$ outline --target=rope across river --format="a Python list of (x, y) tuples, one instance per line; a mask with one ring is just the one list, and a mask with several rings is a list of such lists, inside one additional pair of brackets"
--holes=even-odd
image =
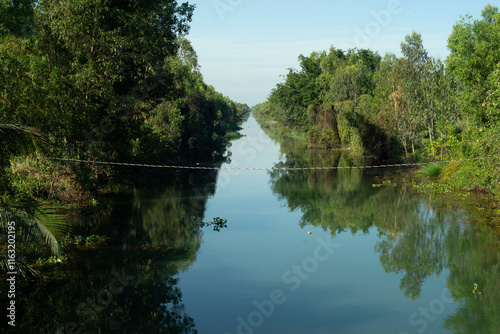
[(252, 171), (279, 171), (302, 170), (330, 170), (353, 169), (372, 169), (410, 167), (416, 167), (438, 163), (440, 164), (456, 162), (487, 160), (500, 159), (500, 156), (496, 157), (488, 157), (443, 161), (439, 161), (420, 163), (411, 163), (389, 164), (373, 165), (351, 166), (335, 166), (313, 167), (218, 167), (194, 165), (195, 166), (171, 165), (145, 164), (134, 163), (112, 162), (75, 159), (41, 157), (37, 157), (52, 160), (63, 162), (115, 166), (121, 166), (147, 168), (169, 169), (186, 170), (229, 170)]

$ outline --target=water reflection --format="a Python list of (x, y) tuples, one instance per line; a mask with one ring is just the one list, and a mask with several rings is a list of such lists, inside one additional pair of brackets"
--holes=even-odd
[[(209, 213), (231, 219), (229, 229), (219, 234), (210, 227), (203, 229), (198, 223), (205, 215), (207, 199), (214, 195), (216, 175), (210, 172), (176, 173), (123, 193), (89, 214), (75, 216), (72, 220), (74, 232), (85, 236), (96, 234), (112, 237), (106, 248), (81, 249), (64, 272), (77, 273), (76, 277), (41, 286), (18, 296), (18, 333), (184, 333), (237, 331), (238, 317), (245, 317), (257, 310), (253, 301), (262, 302), (276, 287), (286, 292), (287, 302), (275, 307), (275, 312), (254, 333), (406, 333), (500, 333), (500, 278), (499, 239), (488, 227), (471, 224), (460, 210), (442, 210), (433, 202), (412, 193), (409, 188), (392, 186), (373, 187), (376, 178), (359, 169), (313, 171), (273, 171), (269, 173), (272, 195), (264, 173), (235, 175), (230, 184), (221, 188), (209, 206)], [(313, 226), (324, 230), (344, 245), (304, 280), (300, 289), (293, 291), (283, 282), (283, 273), (311, 257), (314, 239), (323, 232), (308, 235), (294, 225), (299, 215), (302, 228)], [(361, 164), (344, 156), (317, 150), (308, 151), (296, 142), (278, 138), (281, 142), (282, 161), (277, 167), (344, 166)], [(289, 216), (273, 197), (279, 197), (294, 214)], [(205, 231), (205, 244), (199, 252)], [(479, 287), (472, 294), (474, 282)], [(247, 181), (260, 178), (261, 183)]]
[(39, 287), (31, 293), (21, 294), (18, 300), (18, 308), (17, 332), (30, 333), (147, 333), (153, 329), (158, 333), (195, 333), (194, 320), (185, 313), (182, 301), (182, 294), (177, 285), (179, 280), (174, 276), (186, 266), (186, 262), (192, 261), (189, 255), (179, 256), (173, 259), (171, 255), (163, 251), (124, 252), (118, 249), (107, 249), (83, 252), (79, 254), (82, 260), (74, 264), (80, 270), (80, 277), (70, 282), (47, 284)]
[[(415, 300), (420, 297), (423, 283), (427, 278), (440, 275), (446, 264), (446, 257), (444, 248), (447, 230), (445, 228), (445, 224), (441, 224), (434, 221), (432, 212), (417, 201), (408, 201), (404, 198), (392, 199), (399, 202), (404, 201), (411, 204), (400, 211), (397, 205), (392, 217), (394, 224), (376, 225), (381, 237), (376, 247), (382, 266), (387, 273), (404, 273), (400, 283), (400, 287), (405, 296)], [(400, 217), (402, 212), (407, 213), (404, 217)]]
[(216, 175), (210, 172), (200, 172), (172, 175), (166, 180), (131, 190), (111, 200), (90, 214), (78, 215), (70, 219), (75, 234), (85, 235), (96, 234), (110, 237), (110, 243), (105, 247), (94, 249), (79, 249), (68, 267), (60, 268), (73, 276), (67, 281), (42, 285), (30, 292), (22, 293), (18, 299), (18, 313), (17, 330), (27, 333), (196, 333), (195, 322), (185, 311), (177, 275), (187, 270), (195, 260), (202, 241), (202, 225), (197, 224), (203, 217), (207, 198), (214, 194)]
[[(465, 226), (458, 224), (450, 228), (445, 245), (447, 260), (447, 265), (450, 271), (447, 281), (448, 288), (451, 292), (453, 298), (459, 305), (457, 311), (444, 322), (444, 327), (456, 333), (500, 333), (500, 248), (499, 238), (492, 233), (490, 228), (483, 226)], [(473, 286), (470, 282), (478, 284), (481, 294), (472, 294)]]
[[(203, 171), (195, 171), (191, 172), (180, 172), (161, 177), (155, 177), (155, 181), (130, 190), (112, 198), (110, 201), (99, 207), (98, 211), (90, 215), (78, 215), (75, 219), (75, 229), (80, 233), (86, 235), (93, 233), (110, 236), (114, 240), (130, 245), (139, 245), (146, 244), (155, 246), (166, 245), (175, 249), (188, 247), (195, 248), (199, 247), (200, 227), (195, 224), (191, 224), (191, 217), (198, 218), (203, 217), (207, 199), (215, 193), (215, 181), (218, 173)], [(194, 241), (198, 246), (192, 245)]]
[[(500, 244), (498, 235), (489, 227), (469, 223), (463, 213), (458, 210), (442, 209), (405, 187), (397, 187), (388, 181), (385, 187), (372, 187), (375, 178), (356, 169), (335, 170), (273, 171), (269, 173), (273, 192), (286, 202), (287, 207), (292, 211), (299, 210), (303, 214), (299, 225), (321, 227), (333, 236), (346, 231), (357, 233), (377, 233), (379, 239), (375, 247), (381, 265), (386, 273), (401, 275), (400, 288), (404, 295), (411, 300), (419, 300), (424, 284), (430, 278), (449, 273), (445, 281), (457, 310), (443, 321), (442, 328), (454, 333), (500, 333)], [(281, 151), (287, 158), (274, 167), (349, 166), (357, 164), (341, 154), (315, 150), (307, 151), (293, 140), (283, 138), (267, 127), (266, 133), (281, 142)], [(444, 312), (444, 303), (437, 299), (429, 305), (427, 320), (424, 316), (414, 318), (410, 323), (416, 332), (424, 332), (429, 321), (433, 321)], [(480, 293), (473, 293), (473, 283), (478, 285)]]

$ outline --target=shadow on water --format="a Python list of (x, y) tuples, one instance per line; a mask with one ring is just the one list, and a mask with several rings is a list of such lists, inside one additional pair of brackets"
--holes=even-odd
[[(500, 239), (489, 226), (471, 224), (461, 210), (443, 209), (414, 192), (411, 187), (389, 182), (381, 186), (374, 176), (357, 169), (330, 170), (270, 171), (272, 191), (285, 201), (290, 211), (301, 211), (300, 227), (314, 226), (330, 232), (333, 237), (344, 232), (368, 234), (376, 233), (378, 237), (375, 249), (385, 273), (401, 274), (400, 288), (406, 297), (415, 301), (420, 299), (423, 285), (428, 279), (448, 273), (446, 280), (448, 298), (437, 299), (429, 308), (428, 321), (435, 320), (435, 315), (441, 315), (448, 304), (453, 303), (456, 309), (442, 323), (443, 329), (455, 333), (500, 333)], [(357, 163), (339, 152), (316, 150), (306, 150), (303, 143), (279, 135), (268, 128), (262, 128), (268, 135), (280, 142), (285, 161), (278, 163), (274, 167), (301, 167), (324, 166), (341, 167), (352, 166)], [(415, 317), (413, 324), (415, 331), (424, 332), (427, 322)], [(474, 282), (480, 288), (473, 292)]]
[[(199, 223), (203, 217), (207, 199), (214, 194), (216, 174), (212, 172), (197, 171), (190, 173), (182, 173), (136, 188), (114, 197), (89, 213), (70, 218), (74, 234), (86, 236), (94, 234), (110, 237), (104, 247), (81, 247), (73, 251), (67, 265), (60, 269), (61, 275), (67, 274), (70, 278), (55, 282), (41, 284), (30, 291), (23, 291), (16, 296), (17, 311), (15, 332), (32, 333), (196, 333), (195, 322), (185, 311), (179, 286), (178, 274), (187, 270), (196, 260), (196, 256), (202, 242), (203, 228)], [(2, 327), (7, 324), (2, 320)]]

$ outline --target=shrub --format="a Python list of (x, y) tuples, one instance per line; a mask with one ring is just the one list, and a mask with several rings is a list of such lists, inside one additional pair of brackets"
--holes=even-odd
[(444, 167), (444, 164), (436, 163), (432, 164), (426, 165), (416, 172), (414, 173), (421, 175), (427, 176), (430, 177), (436, 177), (436, 178), (440, 176)]
[(85, 192), (76, 180), (76, 177), (69, 167), (46, 161), (39, 161), (29, 158), (24, 159), (16, 159), (11, 164), (10, 173), (11, 185), (15, 193), (31, 198), (36, 199), (45, 200), (46, 199), (63, 203), (73, 203), (86, 201), (87, 199)]

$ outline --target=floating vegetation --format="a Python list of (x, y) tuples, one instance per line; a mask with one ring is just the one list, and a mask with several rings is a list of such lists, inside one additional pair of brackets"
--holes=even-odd
[(397, 182), (394, 182), (390, 180), (383, 180), (382, 183), (374, 183), (373, 182), (372, 187), (376, 188), (387, 187), (396, 187), (398, 186)]
[(227, 228), (227, 219), (224, 219), (219, 217), (213, 218), (212, 222), (207, 222), (199, 221), (198, 222), (196, 217), (192, 216), (191, 218), (191, 222), (198, 224), (203, 228), (204, 227), (212, 226), (214, 231), (219, 232), (224, 228)]
[(80, 235), (76, 236), (70, 237), (65, 237), (60, 240), (61, 245), (64, 246), (76, 245), (77, 246), (96, 247), (101, 245), (107, 241), (109, 240), (109, 238), (97, 235), (91, 235), (87, 237), (84, 237)]

